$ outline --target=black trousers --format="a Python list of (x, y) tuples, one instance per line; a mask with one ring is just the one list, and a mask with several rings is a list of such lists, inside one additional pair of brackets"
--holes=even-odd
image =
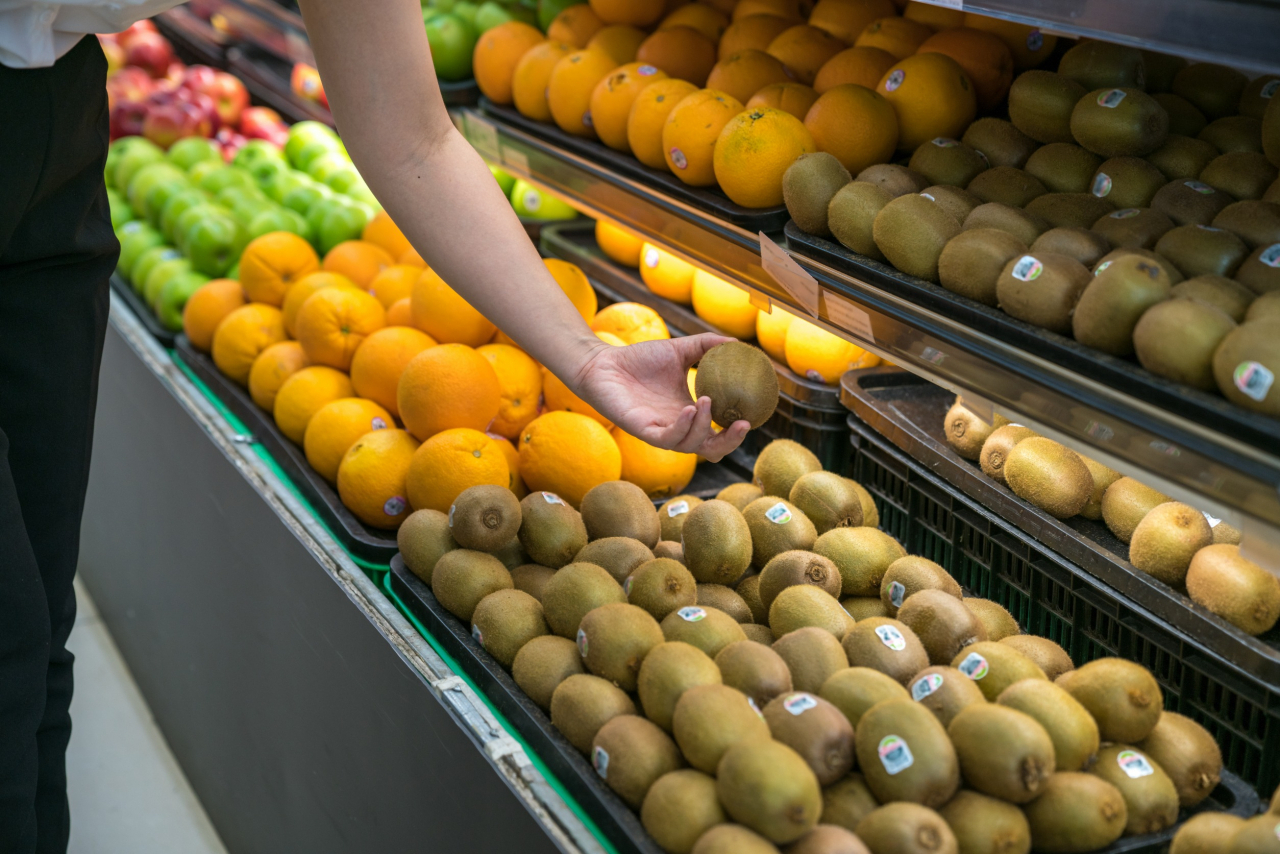
[(72, 657), (65, 646), (76, 612), (72, 582), (77, 563), (81, 516), (87, 484), (99, 366), (108, 310), (107, 285), (118, 254), (102, 178), (109, 136), (104, 56), (95, 39), (89, 36), (49, 69), (14, 70), (0, 65), (0, 767), (0, 854), (64, 853), (69, 832), (64, 755), (71, 732)]

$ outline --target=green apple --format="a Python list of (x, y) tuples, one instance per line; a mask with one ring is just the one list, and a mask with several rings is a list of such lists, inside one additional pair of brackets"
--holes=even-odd
[(275, 174), (268, 179), (266, 183), (261, 186), (267, 196), (278, 203), (282, 203), (285, 196), (292, 190), (298, 187), (312, 184), (313, 180), (304, 173), (293, 169), (288, 169), (287, 171)]
[(281, 201), (284, 206), (304, 215), (309, 215), (309, 212), (315, 204), (323, 200), (331, 199), (334, 194), (328, 187), (310, 180), (308, 183), (297, 187), (286, 194)]
[(113, 229), (118, 229), (125, 224), (135, 220), (135, 213), (123, 196), (112, 188), (107, 187), (107, 194), (112, 225)]
[(337, 142), (325, 139), (317, 139), (309, 143), (300, 151), (296, 160), (292, 162), (293, 168), (309, 173), (311, 164), (320, 157), (331, 154), (343, 154)]
[(536, 8), (520, 4), (507, 5), (507, 10), (512, 20), (516, 20), (534, 27), (537, 27), (537, 15)]
[(234, 166), (225, 165), (220, 168), (211, 170), (200, 179), (199, 186), (205, 191), (215, 194), (228, 187), (232, 186), (251, 187), (256, 189), (256, 185), (251, 174), (245, 170)]
[(110, 144), (107, 158), (104, 168), (104, 180), (108, 186), (123, 192), (125, 187), (115, 185), (115, 175), (116, 169), (125, 155), (135, 148), (149, 148), (164, 154), (160, 149), (144, 137), (136, 136), (126, 136), (118, 139)]
[(274, 160), (268, 159), (263, 159), (253, 163), (247, 167), (259, 188), (265, 189), (267, 185), (276, 180), (279, 175), (294, 171), (281, 159)]
[(238, 260), (226, 274), (226, 278), (227, 278), (239, 281), (240, 277), (240, 265)]
[(226, 164), (219, 159), (218, 161), (202, 161), (193, 166), (188, 172), (188, 176), (192, 183), (199, 186), (206, 176), (215, 171), (225, 168)]
[(455, 5), (452, 13), (433, 15), (424, 22), (434, 66), (438, 77), (447, 81), (459, 81), (472, 77), (472, 58), (477, 38), (474, 20), (478, 6), (465, 0), (459, 0)]
[(513, 16), (508, 10), (494, 0), (486, 0), (477, 9), (474, 22), (477, 31), (482, 34), (489, 29), (512, 20)]
[(230, 207), (231, 215), (245, 229), (251, 221), (265, 211), (287, 210), (268, 199), (245, 199)]
[(307, 174), (315, 180), (323, 183), (327, 183), (326, 179), (334, 172), (352, 170), (353, 166), (346, 156), (335, 150), (321, 155), (311, 160), (306, 169)]
[(576, 210), (566, 203), (537, 189), (523, 180), (516, 180), (510, 198), (514, 209), (519, 216), (530, 219), (548, 221), (574, 219), (577, 215)]
[(168, 153), (169, 162), (186, 171), (200, 162), (211, 161), (223, 162), (221, 151), (215, 143), (205, 137), (193, 136), (180, 139), (171, 146)]
[(166, 282), (180, 274), (192, 271), (191, 263), (187, 258), (179, 257), (157, 262), (150, 268), (143, 284), (142, 297), (145, 303), (155, 311), (156, 297)]
[(352, 200), (368, 205), (375, 211), (381, 211), (382, 207), (367, 184), (362, 179), (344, 192)]
[(474, 31), (476, 23), (475, 19), (479, 8), (479, 4), (470, 0), (457, 0), (449, 13), (447, 14), (463, 21), (470, 26)]
[(127, 184), (126, 197), (132, 207), (143, 215), (148, 215), (144, 202), (147, 194), (155, 187), (163, 183), (177, 183), (185, 185), (188, 181), (186, 174), (175, 166), (167, 162), (159, 161), (145, 164), (133, 174)]
[(214, 195), (216, 202), (232, 209), (240, 202), (254, 200), (270, 202), (269, 198), (255, 186), (232, 185), (224, 188)]
[(509, 198), (516, 181), (515, 177), (501, 168), (492, 164), (488, 164), (488, 168), (500, 187), (504, 195)]
[(283, 152), (287, 160), (297, 168), (301, 168), (298, 164), (299, 153), (310, 143), (319, 140), (324, 140), (330, 143), (336, 141), (336, 134), (328, 126), (316, 121), (303, 121), (290, 126)]
[(548, 29), (557, 15), (566, 8), (586, 2), (586, 0), (538, 0), (537, 15), (537, 25), (544, 32)]
[(321, 255), (327, 254), (334, 246), (347, 240), (358, 240), (370, 216), (359, 204), (340, 197), (335, 197), (318, 203), (307, 213), (307, 223), (311, 232), (313, 244)]
[(266, 161), (284, 163), (284, 157), (280, 149), (272, 143), (262, 139), (251, 139), (237, 151), (232, 161), (232, 165), (251, 171), (254, 164)]
[(197, 272), (187, 272), (170, 278), (162, 287), (156, 298), (154, 308), (158, 319), (165, 328), (177, 332), (183, 329), (183, 311), (188, 300), (195, 291), (210, 281), (209, 277)]
[(281, 231), (287, 231), (302, 236), (305, 240), (309, 235), (309, 229), (305, 218), (293, 211), (282, 207), (275, 207), (268, 210), (263, 210), (250, 219), (246, 228), (247, 238), (251, 240), (264, 234)]
[(143, 198), (141, 212), (152, 225), (158, 226), (161, 214), (168, 201), (176, 195), (193, 189), (189, 182), (185, 180), (158, 184), (150, 189)]
[(337, 169), (328, 174), (323, 182), (333, 190), (339, 193), (347, 194), (351, 188), (362, 182), (362, 177), (349, 163), (346, 169)]
[(139, 294), (143, 293), (144, 286), (147, 278), (154, 267), (160, 263), (182, 258), (181, 253), (172, 246), (164, 245), (157, 245), (143, 251), (133, 265), (130, 277), (130, 281), (135, 291)]
[(173, 243), (180, 251), (187, 252), (186, 242), (188, 234), (193, 227), (203, 219), (221, 217), (230, 217), (230, 211), (219, 205), (212, 203), (206, 203), (192, 206), (178, 216), (174, 223), (173, 230)]
[(196, 271), (212, 277), (222, 277), (238, 259), (247, 241), (244, 230), (230, 215), (205, 217), (193, 224), (185, 233), (184, 251), (190, 259), (192, 268)]
[(168, 240), (173, 241), (176, 231), (176, 220), (188, 209), (195, 206), (209, 203), (210, 199), (207, 194), (195, 187), (190, 187), (182, 192), (171, 196), (162, 208), (157, 226), (159, 230)]
[(149, 164), (163, 161), (165, 156), (163, 151), (156, 146), (148, 142), (145, 146), (140, 144), (129, 147), (126, 151), (118, 160), (115, 166), (112, 183), (117, 190), (127, 190), (131, 179), (141, 168)]
[(147, 250), (157, 246), (163, 246), (165, 242), (161, 234), (145, 222), (135, 220), (124, 225), (117, 233), (120, 244), (120, 253), (117, 264), (117, 269), (126, 280), (130, 279), (131, 270), (141, 255)]

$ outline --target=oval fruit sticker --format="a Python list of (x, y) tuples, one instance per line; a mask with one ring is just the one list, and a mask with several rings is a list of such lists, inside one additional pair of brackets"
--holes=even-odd
[(887, 735), (880, 742), (878, 746), (878, 755), (885, 770), (891, 777), (909, 768), (915, 762), (907, 742), (897, 735)]

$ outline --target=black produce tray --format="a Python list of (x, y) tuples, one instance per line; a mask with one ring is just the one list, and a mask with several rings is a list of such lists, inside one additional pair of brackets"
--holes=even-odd
[[(946, 317), (963, 322), (970, 328), (1088, 377), (1139, 400), (1180, 415), (1201, 426), (1232, 437), (1272, 454), (1280, 444), (1280, 420), (1234, 406), (1224, 398), (1153, 375), (1131, 360), (1122, 359), (1085, 346), (1072, 339), (1016, 319), (998, 310), (961, 296), (932, 283), (903, 274), (891, 266), (854, 253), (835, 242), (806, 233), (789, 221), (784, 232), (791, 250)], [(1209, 458), (1217, 456), (1213, 446), (1199, 449)]]
[(206, 21), (202, 20), (184, 7), (177, 7), (158, 14), (152, 20), (158, 31), (170, 42), (178, 56), (189, 64), (203, 64), (221, 68), (225, 65), (225, 38)]
[[(1150, 669), (1162, 688), (1166, 708), (1197, 720), (1215, 736), (1222, 750), (1225, 767), (1265, 794), (1280, 784), (1280, 684), (1238, 669), (1228, 659), (1192, 639), (1180, 625), (1170, 623), (1037, 540), (1001, 514), (987, 508), (944, 480), (930, 462), (912, 459), (856, 416), (849, 416), (855, 458), (849, 474), (871, 492), (879, 509), (881, 528), (901, 541), (909, 553), (922, 555), (942, 565), (972, 594), (997, 601), (1012, 613), (1026, 632), (1054, 640), (1079, 664), (1109, 655), (1135, 661)], [(1020, 507), (1008, 518), (1020, 519)]]
[(241, 79), (255, 101), (273, 109), (290, 125), (305, 120), (319, 121), (334, 128), (334, 120), (329, 110), (320, 104), (299, 97), (292, 90), (290, 82), (292, 63), (252, 44), (245, 42), (228, 49), (226, 53), (226, 69)]
[(746, 208), (733, 202), (716, 187), (691, 187), (668, 172), (649, 168), (627, 153), (616, 151), (598, 142), (567, 134), (554, 124), (536, 121), (523, 116), (513, 107), (497, 105), (482, 96), (479, 101), (480, 109), (489, 116), (592, 161), (628, 178), (642, 182), (652, 189), (753, 232), (778, 232), (788, 222), (789, 216), (784, 206), (765, 208)]
[(151, 335), (166, 349), (174, 349), (176, 333), (163, 326), (150, 308), (120, 273), (114, 271), (110, 278), (111, 289), (129, 308)]
[(664, 854), (644, 829), (637, 814), (606, 786), (586, 758), (575, 749), (550, 722), (549, 716), (520, 689), (511, 676), (471, 635), (470, 629), (442, 607), (427, 586), (406, 568), (398, 553), (392, 560), (389, 581), (393, 591), (546, 766), (620, 854)]
[(269, 453), (332, 533), (351, 554), (371, 563), (386, 564), (398, 550), (395, 532), (371, 529), (358, 520), (342, 503), (335, 489), (309, 465), (303, 451), (280, 432), (271, 416), (254, 403), (247, 390), (226, 377), (218, 370), (209, 356), (195, 349), (185, 335), (178, 335), (175, 347), (177, 355), (221, 402), (242, 421), (257, 442)]

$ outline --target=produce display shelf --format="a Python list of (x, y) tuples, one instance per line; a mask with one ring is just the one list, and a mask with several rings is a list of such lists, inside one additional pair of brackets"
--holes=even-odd
[(937, 561), (974, 595), (994, 600), (1009, 610), (1028, 633), (1049, 638), (1061, 645), (1078, 665), (1101, 657), (1116, 656), (1147, 666), (1161, 686), (1166, 708), (1197, 720), (1214, 735), (1222, 750), (1225, 767), (1267, 796), (1280, 782), (1280, 686), (1240, 670), (1231, 662), (1155, 614), (956, 489), (924, 465), (910, 458), (854, 415), (849, 416), (855, 458), (849, 474), (871, 492), (880, 512), (881, 528), (899, 539), (909, 552)]
[(158, 14), (152, 19), (157, 29), (174, 47), (178, 55), (188, 62), (208, 65), (221, 68), (225, 66), (226, 37), (204, 20), (195, 15), (186, 7), (176, 7)]
[(110, 276), (110, 285), (113, 293), (124, 302), (134, 314), (142, 325), (164, 349), (172, 349), (175, 344), (176, 334), (162, 325), (156, 316), (118, 271)]
[(306, 120), (322, 122), (330, 127), (335, 126), (331, 112), (323, 105), (300, 97), (293, 92), (290, 83), (292, 64), (259, 47), (247, 43), (227, 49), (225, 67), (242, 80), (255, 101), (274, 109), (286, 121), (291, 124)]

